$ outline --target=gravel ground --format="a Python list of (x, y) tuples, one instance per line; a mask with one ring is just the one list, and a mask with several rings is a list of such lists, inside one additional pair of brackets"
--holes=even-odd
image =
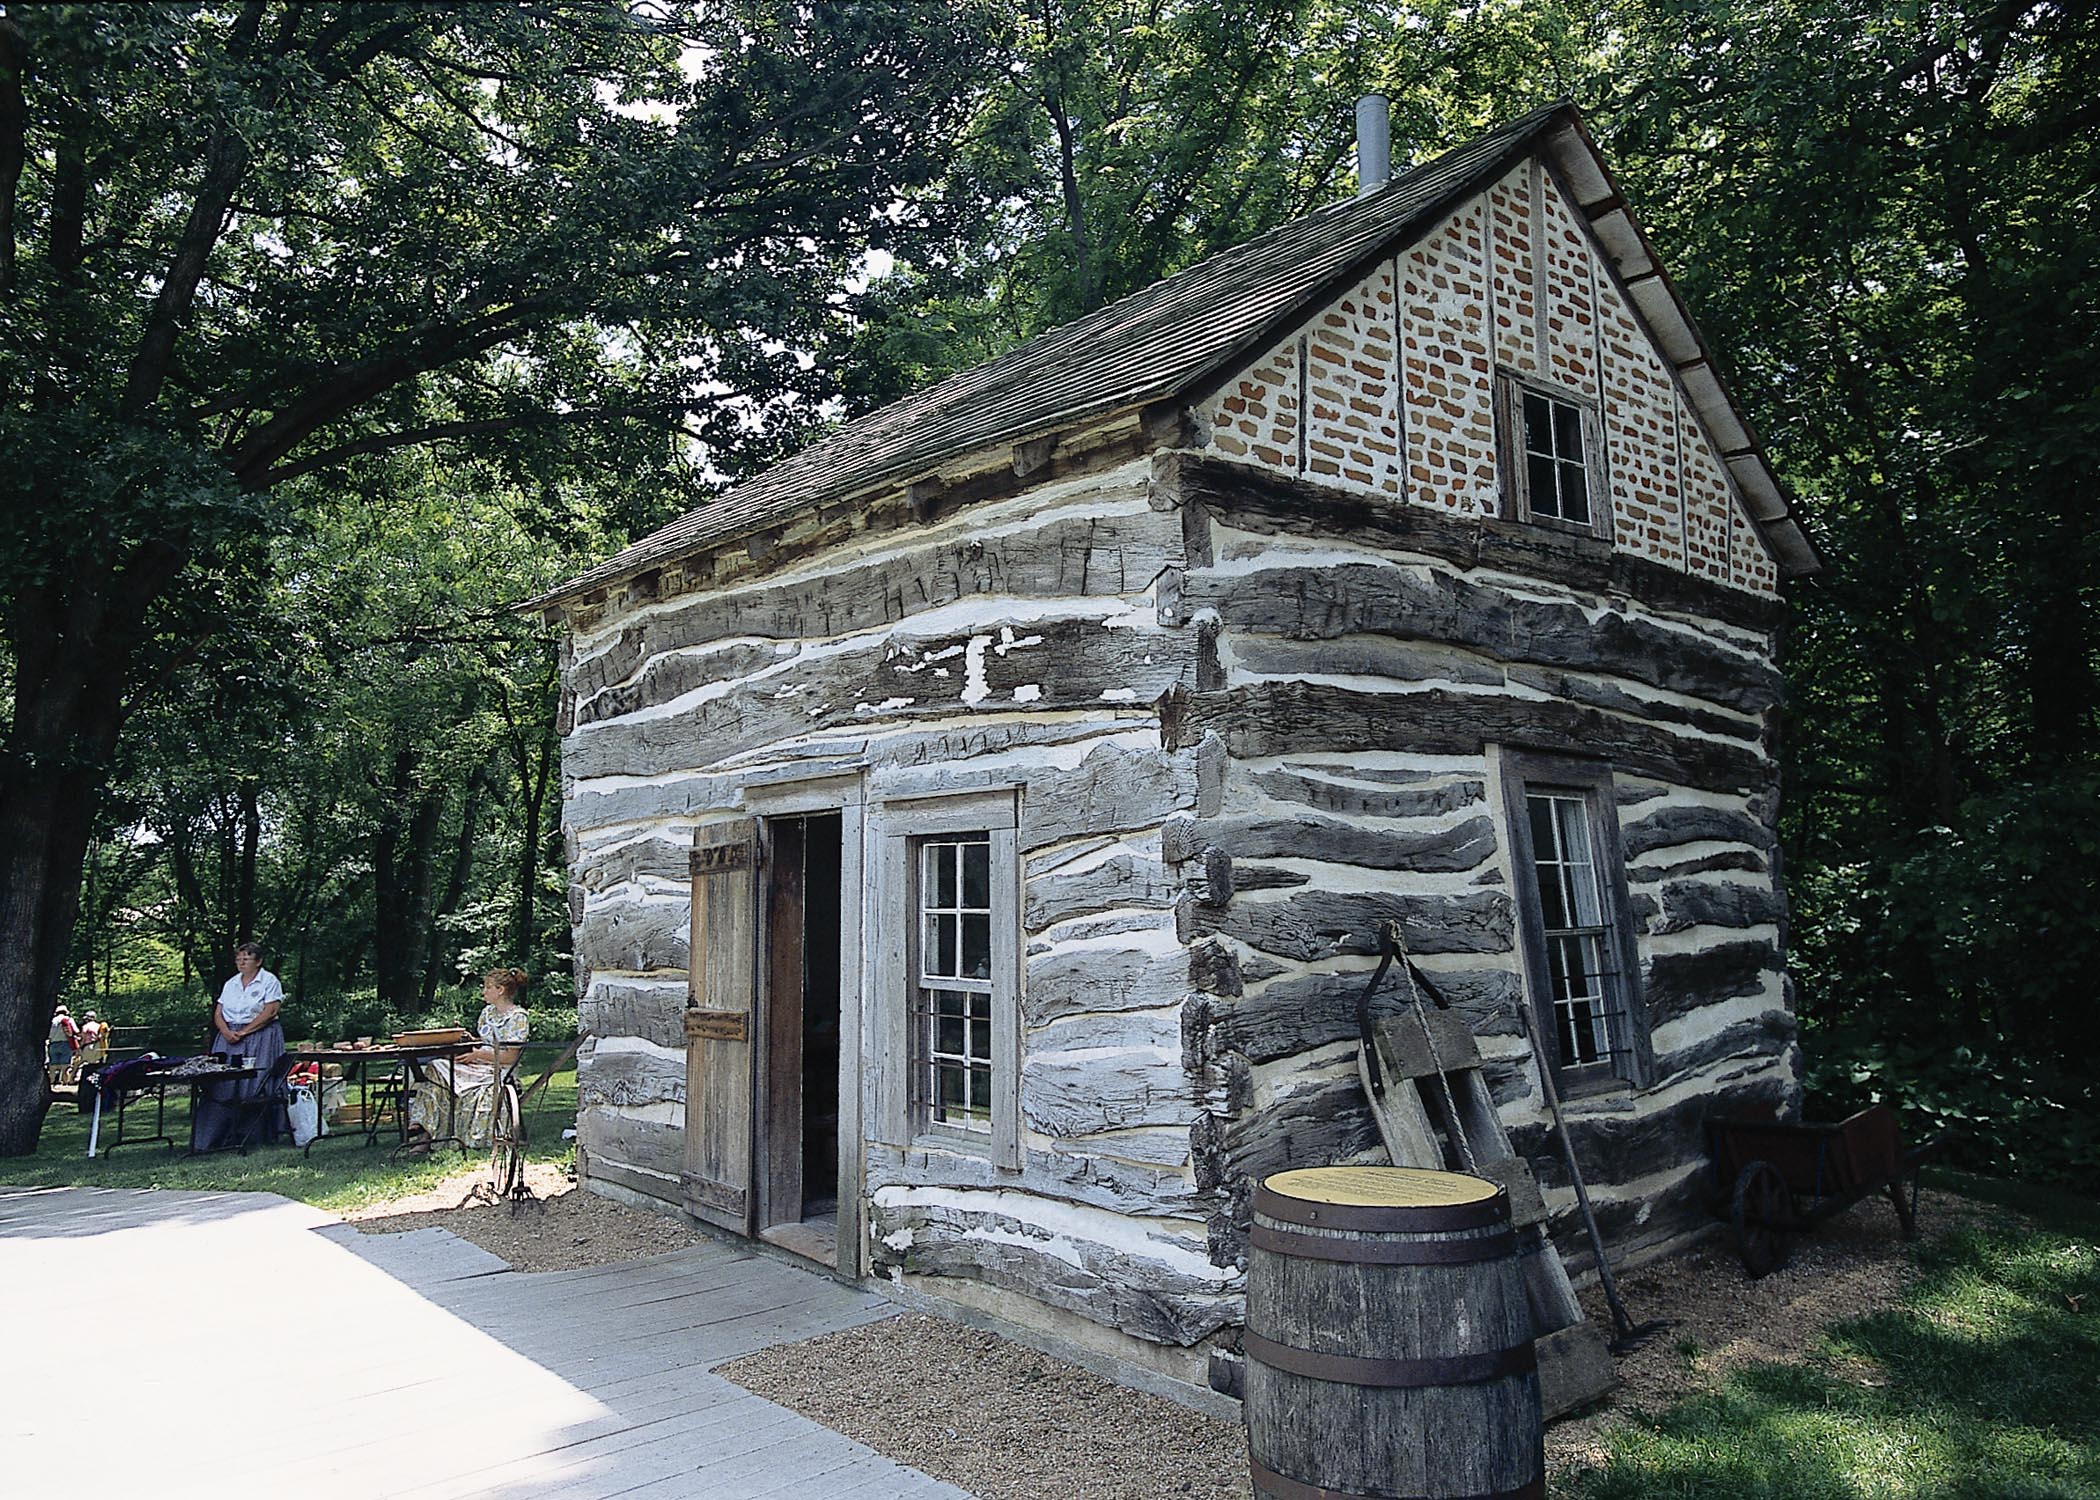
[[(932, 1317), (909, 1316), (751, 1356), (723, 1367), (721, 1373), (755, 1392), (988, 1500), (1117, 1500), (1187, 1497), (1215, 1500), (1248, 1496), (1243, 1430), (1160, 1398), (1127, 1391), (1091, 1374), (990, 1334)], [(1599, 1460), (1608, 1430), (1642, 1408), (1658, 1409), (1751, 1363), (1805, 1357), (1828, 1323), (1890, 1307), (1912, 1276), (1891, 1209), (1878, 1200), (1860, 1206), (1795, 1244), (1789, 1265), (1760, 1282), (1749, 1282), (1725, 1240), (1622, 1276), (1620, 1289), (1635, 1320), (1665, 1319), (1672, 1325), (1618, 1363), (1625, 1386), (1611, 1402), (1547, 1430), (1548, 1472), (1562, 1476)], [(1959, 1198), (1927, 1192), (1920, 1203), (1920, 1234), (1944, 1233), (1985, 1213)], [(1585, 1296), (1594, 1317), (1610, 1326), (1600, 1293)]]
[[(1656, 1263), (1619, 1278), (1622, 1297), (1637, 1324), (1660, 1318), (1672, 1324), (1617, 1362), (1623, 1388), (1601, 1408), (1547, 1429), (1548, 1471), (1566, 1472), (1600, 1460), (1606, 1433), (1638, 1410), (1660, 1411), (1690, 1392), (1718, 1386), (1732, 1371), (1757, 1363), (1800, 1360), (1813, 1351), (1826, 1325), (1895, 1306), (1913, 1276), (1893, 1211), (1883, 1198), (1856, 1206), (1809, 1235), (1793, 1240), (1788, 1265), (1756, 1282), (1746, 1276), (1727, 1236), (1718, 1237), (1686, 1254)], [(1919, 1198), (1918, 1227), (1921, 1238), (1938, 1235), (1999, 1213), (1949, 1194), (1927, 1191)], [(1582, 1298), (1593, 1319), (1609, 1329), (1609, 1313), (1600, 1291), (1592, 1288)]]
[(384, 1234), (434, 1227), (445, 1228), (493, 1253), (520, 1271), (558, 1270), (638, 1259), (680, 1249), (705, 1239), (701, 1233), (667, 1217), (633, 1209), (579, 1189), (564, 1165), (534, 1162), (527, 1165), (527, 1180), (541, 1199), (541, 1208), (525, 1206), (514, 1216), (508, 1208), (482, 1204), (461, 1208), (459, 1203), (477, 1181), (486, 1179), (486, 1168), (469, 1168), (422, 1193), (345, 1214), (363, 1233)]
[(760, 1352), (720, 1367), (718, 1374), (892, 1457), (989, 1500), (1245, 1500), (1248, 1495), (1243, 1429), (1158, 1397), (1122, 1388), (1076, 1367), (982, 1331), (926, 1315), (908, 1315), (838, 1334)]

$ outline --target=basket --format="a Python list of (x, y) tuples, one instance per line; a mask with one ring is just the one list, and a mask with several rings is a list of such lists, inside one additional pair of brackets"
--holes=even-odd
[(394, 1045), (401, 1047), (433, 1046), (472, 1041), (474, 1037), (472, 1033), (461, 1027), (443, 1027), (409, 1031), (397, 1034), (393, 1038)]

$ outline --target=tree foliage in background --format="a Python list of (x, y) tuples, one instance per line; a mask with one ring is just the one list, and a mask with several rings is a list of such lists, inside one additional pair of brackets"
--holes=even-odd
[[(268, 562), (300, 510), (355, 503), (346, 476), (389, 456), (429, 449), (472, 455), (443, 481), (470, 485), (493, 473), (527, 501), (562, 500), (561, 475), (586, 474), (595, 519), (655, 518), (690, 495), (699, 458), (731, 470), (792, 438), (830, 386), (797, 352), (867, 248), (914, 232), (899, 204), (926, 182), (984, 52), (971, 11), (905, 3), (807, 7), (746, 0), (707, 4), (334, 5), (247, 3), (0, 7), (0, 471), (0, 703), (0, 1156), (31, 1150), (44, 1107), (37, 1056), (46, 1017), (70, 964), (88, 849), (130, 725), (271, 597)], [(393, 920), (433, 911), (451, 887), (443, 843), (476, 787), (448, 785), (437, 806), (441, 758), (419, 752), (369, 767), (380, 816), (367, 839), (387, 908), (374, 955), (400, 985), (429, 967)], [(251, 763), (229, 786), (237, 860), (262, 755), (192, 702), (191, 744)], [(445, 692), (435, 674), (406, 670), (398, 690)]]
[(957, 226), (941, 257), (905, 262), (856, 301), (843, 365), (851, 399), (868, 406), (993, 356), (1014, 344), (1184, 269), (1198, 260), (1355, 191), (1354, 100), (1381, 90), (1393, 101), (1396, 168), (1412, 146), (1431, 153), (1570, 91), (1577, 74), (1574, 37), (1560, 8), (1507, 1), (1340, 5), (1324, 0), (1033, 0), (1015, 13), (1004, 75), (978, 98), (947, 177), (927, 193)]
[(1741, 0), (1723, 5), (1640, 0), (1622, 10), (1599, 97), (1610, 147), (1702, 322), (1739, 369), (1736, 385), (1793, 484), (1811, 502), (1832, 567), (1792, 595), (1786, 830), (1794, 966), (1814, 1080), (1844, 1101), (1879, 1093), (1962, 1125), (1979, 1165), (2093, 1174), (2100, 1163), (2092, 1058), (2100, 1047), (2100, 794), (2100, 535), (2089, 499), (2100, 433), (2100, 124), (2100, 30), (2090, 7), (1992, 3), (1884, 5), (1863, 0)]

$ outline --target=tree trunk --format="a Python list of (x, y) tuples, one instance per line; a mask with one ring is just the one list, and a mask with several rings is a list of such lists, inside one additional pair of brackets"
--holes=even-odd
[[(49, 1099), (42, 1068), (50, 1016), (68, 969), (95, 814), (122, 719), (121, 687), (129, 637), (89, 597), (53, 598), (29, 588), (17, 602), (13, 715), (0, 765), (0, 1158), (34, 1152)], [(97, 650), (75, 645), (76, 631), (93, 641)]]
[(244, 776), (239, 783), (240, 838), (233, 918), (234, 943), (255, 940), (256, 886), (261, 824), (258, 782)]
[[(555, 706), (559, 680), (552, 671), (539, 683), (540, 690), (530, 706), (538, 723), (512, 716), (510, 726), (513, 751), (523, 807), (524, 824), (518, 854), (516, 898), (511, 921), (511, 962), (524, 964), (532, 953), (536, 927), (538, 880), (544, 858), (543, 833), (546, 804), (558, 755)], [(528, 728), (536, 729), (536, 743), (528, 754), (526, 743)], [(504, 701), (507, 713), (512, 703), (507, 694)]]
[(405, 747), (396, 751), (383, 808), (373, 835), (374, 929), (374, 970), (380, 1001), (402, 1014), (418, 1009), (422, 987), (421, 958), (426, 953), (431, 904), (432, 860), (447, 800), (444, 788), (417, 789), (415, 752)]
[(473, 863), (473, 847), (486, 784), (486, 767), (476, 770), (470, 777), (464, 795), (451, 867), (442, 893), (433, 905), (426, 924), (427, 935), (421, 976), (419, 1011), (426, 1012), (430, 1009), (439, 983), (441, 962), (441, 922), (456, 911), (465, 894)]

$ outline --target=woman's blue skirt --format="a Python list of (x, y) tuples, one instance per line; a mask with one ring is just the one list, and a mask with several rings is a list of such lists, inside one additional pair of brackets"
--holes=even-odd
[(194, 1150), (204, 1152), (242, 1144), (271, 1144), (279, 1138), (284, 1123), (279, 1108), (262, 1109), (259, 1118), (243, 1119), (266, 1093), (282, 1094), (283, 1083), (268, 1076), (286, 1050), (281, 1023), (274, 1022), (233, 1044), (215, 1036), (211, 1051), (220, 1056), (243, 1056), (253, 1059), (253, 1076), (209, 1084), (200, 1092), (193, 1133)]

